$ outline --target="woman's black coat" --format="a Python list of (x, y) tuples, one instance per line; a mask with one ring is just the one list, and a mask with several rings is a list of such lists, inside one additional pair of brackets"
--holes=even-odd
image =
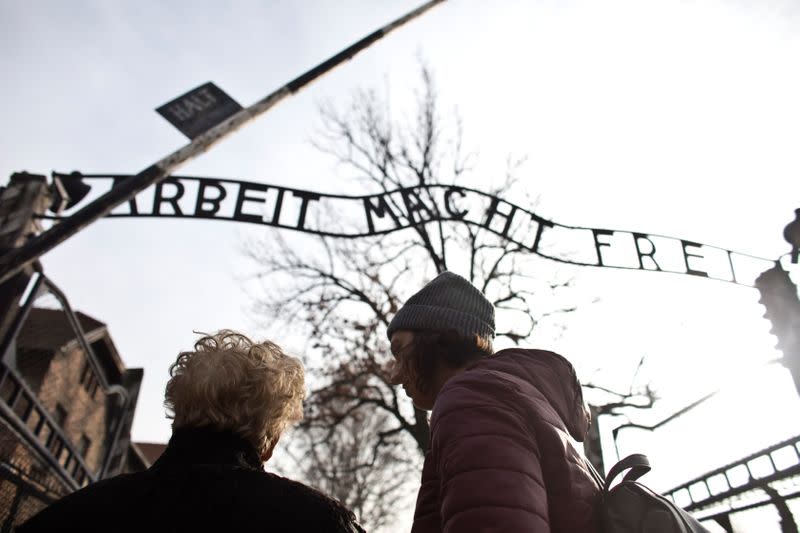
[(175, 432), (164, 453), (151, 468), (144, 472), (124, 475), (98, 482), (67, 496), (51, 505), (18, 529), (19, 533), (55, 532), (59, 531), (108, 532), (112, 531), (149, 533), (168, 532), (331, 532), (354, 533), (363, 531), (349, 511), (336, 501), (302, 484), (265, 472), (253, 446), (231, 433), (210, 431), (206, 429), (182, 429)]

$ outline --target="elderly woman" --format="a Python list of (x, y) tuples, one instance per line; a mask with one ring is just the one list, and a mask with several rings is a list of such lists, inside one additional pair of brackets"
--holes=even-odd
[(198, 340), (193, 351), (181, 353), (170, 369), (171, 378), (167, 384), (165, 404), (173, 419), (173, 435), (165, 452), (151, 468), (144, 472), (119, 476), (93, 484), (58, 501), (19, 528), (20, 532), (55, 531), (134, 531), (139, 532), (218, 531), (362, 532), (352, 514), (339, 503), (300, 483), (264, 472), (262, 464), (269, 459), (283, 431), (302, 418), (302, 403), (304, 396), (304, 371), (300, 361), (285, 354), (280, 347), (268, 341), (256, 343), (236, 332), (225, 330)]

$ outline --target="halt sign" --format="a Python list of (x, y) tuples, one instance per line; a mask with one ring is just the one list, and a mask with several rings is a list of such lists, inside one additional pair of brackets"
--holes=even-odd
[(190, 139), (194, 139), (244, 108), (212, 82), (208, 82), (155, 109), (158, 113)]

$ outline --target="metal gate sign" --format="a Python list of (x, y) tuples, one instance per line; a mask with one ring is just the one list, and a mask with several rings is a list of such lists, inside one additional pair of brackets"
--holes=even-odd
[[(160, 183), (147, 189), (110, 213), (108, 217), (156, 217), (224, 220), (250, 223), (333, 237), (358, 238), (387, 234), (434, 222), (455, 222), (481, 228), (519, 246), (523, 251), (563, 263), (586, 266), (674, 273), (719, 280), (751, 287), (759, 273), (776, 261), (684, 239), (633, 231), (572, 226), (549, 220), (522, 206), (479, 190), (453, 185), (430, 185), (402, 188), (392, 191), (360, 196), (334, 195), (262, 183), (219, 178), (170, 176)], [(125, 181), (125, 175), (80, 175), (98, 194)], [(337, 222), (347, 220), (346, 226)]]
[(193, 139), (240, 111), (243, 107), (212, 82), (208, 82), (155, 109), (158, 113), (189, 138)]

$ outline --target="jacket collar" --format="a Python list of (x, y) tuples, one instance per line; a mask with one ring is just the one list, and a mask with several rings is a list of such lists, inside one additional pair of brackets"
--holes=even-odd
[(156, 469), (203, 464), (230, 465), (263, 471), (263, 465), (254, 446), (245, 439), (230, 431), (203, 428), (181, 428), (174, 431), (166, 449), (159, 459), (153, 464), (152, 468)]

